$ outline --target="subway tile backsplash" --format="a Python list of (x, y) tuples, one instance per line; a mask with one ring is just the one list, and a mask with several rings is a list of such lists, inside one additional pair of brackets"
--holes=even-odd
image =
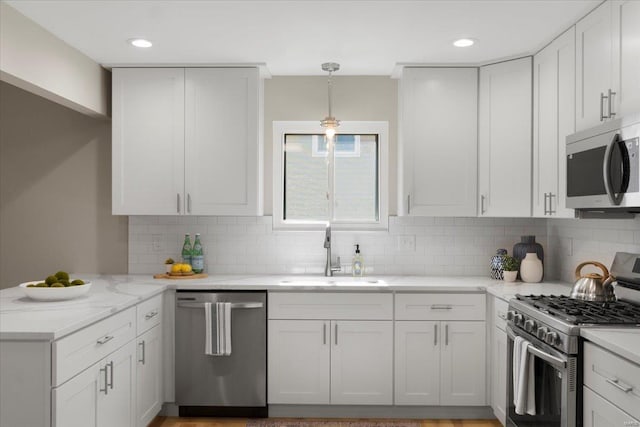
[[(134, 274), (149, 274), (163, 272), (163, 261), (169, 257), (178, 260), (185, 233), (200, 233), (205, 250), (205, 271), (214, 274), (319, 274), (324, 272), (325, 252), (323, 245), (324, 231), (273, 231), (271, 216), (256, 217), (133, 216), (129, 218), (129, 273)], [(367, 275), (439, 275), (488, 276), (490, 259), (498, 248), (511, 249), (521, 236), (531, 234), (547, 249), (547, 220), (526, 218), (489, 218), (401, 217), (391, 216), (389, 220), (389, 231), (361, 232), (333, 231), (333, 256), (340, 256), (344, 273), (351, 274), (351, 260), (356, 242), (360, 244)]]

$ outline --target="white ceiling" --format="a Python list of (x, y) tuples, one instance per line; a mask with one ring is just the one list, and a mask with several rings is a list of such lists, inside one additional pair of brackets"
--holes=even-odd
[[(535, 52), (599, 4), (602, 0), (459, 0), (440, 1), (426, 0), (349, 0), (238, 0), (232, 1), (210, 0), (191, 1), (147, 0), (9, 0), (9, 4), (60, 38), (100, 63), (106, 65), (252, 63), (265, 63), (272, 75), (324, 75), (319, 64), (329, 61), (341, 63), (340, 75), (390, 75), (396, 63), (461, 64), (483, 63)], [(149, 38), (155, 45), (145, 50), (130, 46), (125, 40), (136, 37)], [(479, 41), (471, 48), (454, 48), (451, 42), (461, 37), (472, 37)]]

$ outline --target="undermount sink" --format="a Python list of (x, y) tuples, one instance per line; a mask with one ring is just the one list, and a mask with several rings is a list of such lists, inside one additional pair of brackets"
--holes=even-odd
[(316, 287), (363, 286), (373, 286), (380, 287), (389, 286), (389, 284), (382, 280), (362, 278), (337, 278), (320, 279), (316, 278), (310, 279), (301, 279), (283, 280), (279, 282), (279, 285), (284, 286), (295, 286)]

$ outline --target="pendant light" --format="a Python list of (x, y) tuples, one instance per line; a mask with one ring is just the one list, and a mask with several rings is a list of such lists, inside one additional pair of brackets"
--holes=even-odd
[(336, 132), (337, 127), (340, 125), (340, 121), (332, 116), (332, 89), (331, 80), (332, 72), (338, 71), (341, 66), (337, 63), (330, 62), (322, 64), (322, 70), (329, 73), (328, 84), (328, 115), (320, 122), (321, 126), (325, 128), (325, 135), (329, 138), (333, 138)]

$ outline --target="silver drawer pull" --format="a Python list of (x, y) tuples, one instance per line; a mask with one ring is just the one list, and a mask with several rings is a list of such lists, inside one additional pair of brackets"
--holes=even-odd
[(450, 305), (431, 305), (431, 310), (450, 310), (454, 308)]
[(632, 392), (633, 388), (634, 387), (626, 385), (619, 382), (619, 379), (615, 378), (611, 379), (606, 379), (606, 382), (612, 385), (622, 391), (626, 393)]
[(105, 395), (109, 394), (108, 393), (108, 382), (107, 378), (108, 374), (108, 369), (106, 364), (104, 368), (100, 368), (100, 373), (104, 372), (104, 385), (105, 383), (104, 389), (102, 388), (99, 389), (99, 392), (104, 392)]
[(156, 316), (159, 313), (156, 311), (151, 311), (145, 315), (145, 319), (148, 320), (149, 320)]
[(102, 338), (97, 340), (97, 344), (99, 344), (101, 345), (106, 343), (110, 341), (114, 338), (114, 336), (110, 336), (108, 335)]

